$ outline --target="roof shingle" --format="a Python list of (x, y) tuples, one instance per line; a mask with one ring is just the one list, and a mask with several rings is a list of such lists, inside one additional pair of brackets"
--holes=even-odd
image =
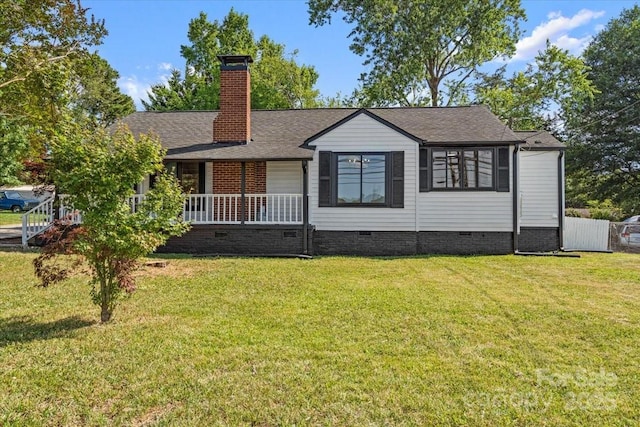
[[(123, 121), (135, 135), (152, 132), (159, 136), (163, 147), (167, 149), (167, 160), (277, 160), (312, 159), (313, 149), (305, 146), (305, 141), (360, 110), (354, 108), (334, 109), (272, 110), (256, 110), (251, 112), (251, 140), (247, 145), (227, 144), (213, 144), (212, 123), (218, 112), (214, 111), (146, 112), (137, 112), (127, 117)], [(464, 106), (466, 107), (372, 108), (367, 111), (427, 144), (451, 144), (472, 143), (477, 144), (514, 143), (521, 142), (522, 138), (517, 136), (484, 106)]]

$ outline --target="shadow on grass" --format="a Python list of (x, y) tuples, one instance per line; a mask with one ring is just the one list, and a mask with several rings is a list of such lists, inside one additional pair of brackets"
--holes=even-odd
[(57, 338), (73, 337), (75, 331), (79, 329), (94, 325), (97, 321), (91, 321), (75, 316), (69, 317), (55, 321), (42, 323), (36, 322), (27, 316), (22, 316), (18, 317), (6, 318), (4, 319), (0, 318), (0, 348), (13, 343), (18, 343)]

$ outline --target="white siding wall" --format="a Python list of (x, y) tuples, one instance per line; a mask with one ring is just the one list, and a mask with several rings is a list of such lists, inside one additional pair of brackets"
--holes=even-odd
[(520, 151), (520, 226), (525, 227), (557, 227), (559, 221), (558, 204), (558, 179), (557, 172), (559, 151)]
[[(310, 222), (319, 230), (333, 230), (337, 231), (358, 230), (383, 231), (415, 231), (415, 211), (416, 165), (418, 143), (365, 115), (361, 114), (314, 141), (312, 145), (316, 146), (313, 160), (309, 165)], [(372, 208), (318, 207), (318, 157), (320, 151), (347, 152), (381, 152), (404, 151), (404, 208)]]
[(429, 192), (419, 194), (418, 198), (419, 226), (420, 231), (504, 231), (508, 232), (513, 230), (512, 215), (512, 192)]
[(512, 150), (509, 157), (510, 165), (510, 192), (480, 191), (440, 191), (422, 192), (418, 194), (418, 226), (420, 231), (513, 231), (512, 213), (513, 209)]
[(274, 161), (266, 163), (266, 169), (267, 183), (266, 188), (268, 194), (302, 194), (302, 161)]

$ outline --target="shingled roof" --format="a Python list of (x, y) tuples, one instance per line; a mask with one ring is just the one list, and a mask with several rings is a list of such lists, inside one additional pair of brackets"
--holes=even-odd
[(167, 150), (166, 160), (279, 160), (312, 159), (314, 149), (305, 144), (309, 141), (358, 114), (366, 111), (368, 115), (422, 143), (439, 145), (462, 144), (476, 144), (517, 143), (523, 141), (502, 123), (484, 106), (466, 106), (462, 107), (388, 108), (357, 109), (353, 108), (335, 109), (257, 110), (251, 112), (251, 141), (245, 145), (212, 143), (212, 123), (218, 112), (181, 111), (177, 112), (137, 112), (122, 120), (134, 134), (153, 132), (159, 136), (162, 144)]
[(543, 150), (564, 149), (565, 145), (548, 132), (543, 130), (541, 131), (514, 131), (515, 135), (525, 141), (523, 149), (528, 150), (526, 149), (534, 150), (538, 149)]

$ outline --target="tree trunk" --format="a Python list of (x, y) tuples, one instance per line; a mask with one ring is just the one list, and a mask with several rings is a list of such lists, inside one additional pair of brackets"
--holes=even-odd
[(431, 97), (431, 101), (432, 107), (437, 107), (439, 103), (439, 98), (438, 100), (439, 92), (438, 94), (439, 79), (435, 78), (431, 78), (433, 79), (428, 79), (428, 84), (430, 89)]
[(112, 313), (111, 312), (105, 304), (103, 302), (101, 309), (101, 322), (104, 323), (108, 322), (111, 318)]
[(112, 310), (110, 308), (111, 297), (110, 292), (110, 287), (111, 281), (108, 277), (108, 264), (100, 266), (102, 267), (97, 270), (98, 275), (98, 279), (100, 283), (100, 288), (101, 296), (100, 300), (101, 310), (101, 322), (104, 323), (108, 322), (110, 319), (112, 314)]

